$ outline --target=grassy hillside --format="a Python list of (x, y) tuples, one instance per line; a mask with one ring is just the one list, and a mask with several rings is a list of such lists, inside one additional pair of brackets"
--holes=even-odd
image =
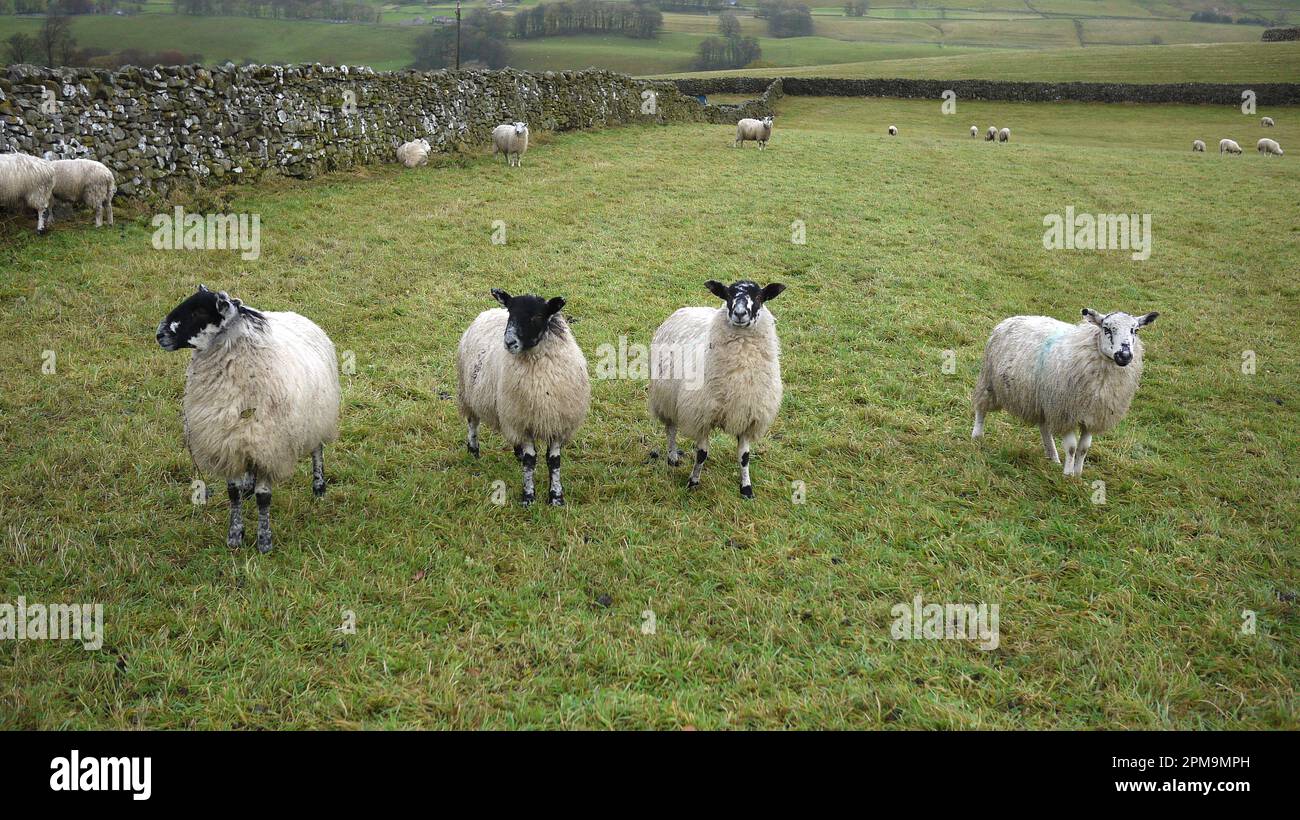
[[(104, 603), (106, 642), (98, 652), (60, 641), (0, 641), (0, 728), (590, 727), (1299, 728), (1300, 562), (1294, 547), (1300, 309), (1295, 157), (1192, 155), (1189, 140), (1230, 135), (1249, 145), (1259, 123), (1224, 107), (962, 104), (950, 118), (932, 101), (786, 99), (770, 150), (731, 150), (729, 127), (698, 125), (539, 136), (519, 170), (479, 155), (235, 190), (226, 210), (261, 215), (261, 256), (153, 250), (147, 210), (96, 232), (81, 213), (38, 239), (27, 217), (0, 221), (0, 420), (1, 458), (0, 601)], [(734, 443), (717, 436), (699, 491), (648, 452), (662, 446), (640, 381), (595, 379), (591, 415), (565, 456), (566, 508), (492, 504), (494, 481), (518, 492), (519, 470), (499, 435), (484, 433), (482, 460), (467, 455), (453, 399), (455, 340), (496, 288), (566, 296), (575, 334), (594, 369), (600, 344), (643, 343), (676, 307), (712, 303), (701, 282), (756, 274), (790, 286), (770, 307), (779, 316), (786, 390), (782, 413), (754, 456), (755, 501), (738, 498)], [(275, 552), (226, 549), (224, 499), (195, 507), (178, 412), (187, 354), (162, 352), (152, 338), (158, 319), (200, 282), (228, 289), (256, 308), (298, 310), (321, 324), (357, 365), (345, 378), (342, 439), (325, 453), (330, 495), (314, 503), (305, 466), (274, 494)], [(1094, 443), (1082, 483), (1043, 460), (1037, 431), (994, 415), (983, 443), (969, 441), (969, 397), (986, 335), (999, 318), (1024, 312), (1076, 318), (1081, 307), (1162, 312), (1146, 338), (1143, 386), (1125, 422)], [(1044, 250), (1043, 217), (1065, 210), (1152, 214), (1153, 254)], [(925, 602), (998, 604), (1001, 645), (991, 652), (959, 640), (892, 640), (892, 608), (920, 594)], [(1011, 125), (1015, 141), (993, 146), (965, 136), (968, 123)], [(1300, 109), (1283, 109), (1271, 134), (1289, 148), (1300, 141)], [(1242, 610), (1258, 613), (1258, 634), (1242, 634)], [(506, 245), (491, 243), (494, 219), (506, 222)], [(790, 242), (794, 219), (806, 223), (806, 244)], [(1241, 373), (1244, 350), (1257, 353), (1257, 372)]]

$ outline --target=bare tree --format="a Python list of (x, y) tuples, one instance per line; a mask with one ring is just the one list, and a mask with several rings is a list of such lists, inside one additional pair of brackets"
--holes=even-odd
[(65, 16), (47, 16), (36, 37), (36, 41), (40, 51), (44, 52), (46, 59), (46, 65), (52, 67), (58, 65), (60, 60), (65, 61), (70, 57), (76, 43), (71, 31), (71, 20)]

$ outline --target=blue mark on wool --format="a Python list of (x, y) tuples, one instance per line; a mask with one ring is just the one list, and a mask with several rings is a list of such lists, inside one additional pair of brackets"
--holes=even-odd
[(1045, 367), (1047, 357), (1051, 350), (1059, 339), (1065, 335), (1066, 331), (1062, 330), (1050, 337), (1045, 341), (1040, 349), (1037, 362), (1036, 375), (1040, 375)]

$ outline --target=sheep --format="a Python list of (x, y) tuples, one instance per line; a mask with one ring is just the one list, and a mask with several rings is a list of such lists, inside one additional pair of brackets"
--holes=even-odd
[(1266, 155), (1273, 154), (1271, 155), (1283, 156), (1283, 151), (1277, 141), (1271, 139), (1265, 138), (1259, 140), (1257, 144), (1257, 151), (1262, 154)]
[(1005, 142), (1009, 141), (1011, 134), (1011, 130), (1007, 127), (1003, 127), (998, 131), (999, 142)]
[(1219, 143), (1219, 154), (1227, 153), (1237, 155), (1241, 154), (1242, 150), (1236, 141), (1229, 139), (1222, 139)]
[(26, 207), (37, 211), (37, 234), (46, 234), (50, 217), (50, 209), (55, 183), (55, 174), (52, 164), (44, 159), (24, 154), (0, 154), (0, 205), (19, 208)]
[(760, 151), (765, 148), (770, 138), (775, 118), (769, 115), (761, 119), (745, 118), (738, 121), (736, 135), (733, 147), (743, 148), (743, 143), (748, 140), (755, 141)]
[(224, 292), (213, 293), (201, 284), (197, 292), (175, 307), (159, 325), (156, 336), (159, 345), (168, 352), (192, 347), (183, 400), (184, 439), (198, 469), (225, 477), (230, 507), (227, 543), (232, 550), (243, 545), (243, 501), (255, 493), (258, 509), (257, 547), (263, 555), (272, 549), (270, 510), (272, 484), (292, 477), (296, 464), (310, 453), (312, 459), (313, 493), (319, 500), (325, 493), (323, 446), (338, 439), (340, 390), (334, 345), (325, 333), (310, 320), (293, 312), (263, 312), (246, 306)]
[(896, 126), (891, 124), (887, 129), (890, 136), (895, 136), (898, 134), (898, 130)]
[(994, 141), (998, 138), (999, 132), (998, 128), (996, 126), (992, 125), (986, 130), (985, 141)]
[(538, 446), (546, 449), (549, 472), (549, 505), (565, 505), (560, 475), (561, 448), (570, 441), (586, 417), (591, 396), (586, 360), (561, 312), (566, 300), (557, 296), (548, 300), (534, 295), (513, 296), (500, 288), (490, 291), (501, 307), (481, 312), (459, 339), (457, 363), (459, 413), (467, 424), (467, 448), (475, 459), (481, 455), (477, 431), (481, 422), (496, 430), (511, 444), (523, 470), (522, 505), (534, 502), (534, 474)]
[(1024, 421), (1038, 424), (1046, 457), (1054, 463), (1060, 463), (1053, 436), (1062, 435), (1065, 452), (1064, 475), (1080, 477), (1093, 436), (1113, 429), (1125, 415), (1137, 390), (1143, 366), (1143, 347), (1137, 335), (1139, 329), (1153, 323), (1159, 314), (1154, 312), (1136, 317), (1119, 311), (1104, 315), (1085, 307), (1081, 323), (1074, 325), (1044, 316), (1015, 316), (997, 324), (987, 343), (982, 366), (972, 398), (974, 413), (973, 440), (983, 436), (985, 414), (1002, 408)]
[(978, 138), (978, 128), (975, 124), (970, 127), (970, 134), (972, 138)]
[(492, 133), (494, 147), (493, 152), (493, 158), (499, 153), (506, 154), (508, 166), (517, 167), (522, 166), (522, 157), (527, 150), (529, 139), (529, 130), (527, 125), (521, 121), (497, 126)]
[(1270, 117), (1264, 116), (1261, 120), (1261, 127), (1274, 127), (1276, 122)]
[(1206, 145), (1204, 141), (1198, 139), (1193, 141), (1192, 146), (1193, 152), (1206, 152)]
[(113, 172), (102, 163), (88, 159), (61, 159), (51, 161), (55, 174), (54, 197), (63, 201), (78, 202), (95, 209), (97, 228), (103, 225), (106, 213), (109, 226), (114, 224), (112, 201), (116, 191), (116, 184)]
[(410, 168), (427, 165), (431, 147), (426, 139), (422, 138), (404, 143), (398, 147), (396, 154), (398, 159), (405, 167)]
[(749, 471), (750, 445), (766, 433), (779, 411), (783, 390), (780, 368), (780, 346), (773, 315), (765, 305), (786, 289), (781, 283), (762, 286), (744, 279), (728, 286), (711, 279), (704, 286), (725, 303), (722, 308), (688, 307), (677, 310), (656, 331), (652, 339), (649, 408), (652, 416), (665, 425), (668, 464), (677, 467), (683, 454), (675, 442), (679, 431), (694, 442), (696, 454), (687, 489), (697, 489), (709, 447), (709, 435), (716, 427), (737, 438), (741, 497), (754, 498)]

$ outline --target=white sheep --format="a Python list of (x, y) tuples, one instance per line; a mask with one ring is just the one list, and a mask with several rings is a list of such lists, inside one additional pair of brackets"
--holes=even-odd
[(890, 136), (895, 136), (898, 134), (898, 130), (896, 126), (891, 124), (887, 129)]
[(1264, 116), (1266, 117), (1262, 117), (1261, 122), (1262, 127), (1274, 127), (1276, 122), (1270, 117)]
[(493, 158), (499, 153), (506, 154), (508, 165), (517, 167), (522, 165), (522, 158), (528, 147), (529, 137), (529, 130), (527, 125), (521, 121), (497, 126), (492, 132), (493, 144)]
[(471, 324), (460, 339), (457, 358), (458, 408), (468, 427), (467, 448), (476, 459), (480, 456), (478, 429), (481, 422), (500, 432), (513, 449), (523, 468), (522, 504), (534, 502), (534, 473), (538, 447), (545, 447), (549, 472), (549, 504), (559, 506), (564, 504), (560, 473), (561, 448), (571, 440), (587, 414), (591, 395), (586, 360), (561, 312), (566, 300), (556, 297), (548, 300), (532, 295), (513, 296), (501, 289), (492, 289), (492, 295), (503, 307), (484, 311)]
[(1076, 325), (1041, 316), (1016, 316), (998, 323), (988, 341), (972, 400), (975, 414), (972, 439), (983, 436), (985, 413), (1003, 409), (1025, 421), (1039, 425), (1046, 458), (1060, 464), (1053, 436), (1062, 435), (1065, 452), (1064, 475), (1080, 476), (1093, 436), (1113, 429), (1125, 415), (1139, 385), (1143, 363), (1143, 350), (1137, 330), (1154, 322), (1158, 315), (1154, 312), (1137, 317), (1119, 311), (1104, 316), (1090, 309), (1083, 309), (1084, 320)]
[(683, 454), (675, 445), (678, 431), (695, 443), (696, 457), (687, 488), (696, 488), (708, 453), (710, 432), (717, 427), (737, 438), (741, 496), (753, 498), (749, 471), (750, 445), (766, 433), (778, 413), (783, 393), (779, 359), (780, 347), (773, 316), (765, 304), (778, 296), (786, 287), (776, 282), (762, 287), (751, 281), (738, 281), (729, 287), (711, 279), (704, 285), (727, 304), (719, 308), (689, 307), (676, 310), (656, 331), (652, 340), (649, 412), (665, 426), (668, 464), (677, 467)]
[(1266, 155), (1273, 154), (1271, 155), (1283, 156), (1283, 151), (1278, 142), (1271, 139), (1265, 138), (1259, 140), (1257, 144), (1257, 151), (1262, 154)]
[(1193, 141), (1192, 146), (1193, 152), (1206, 152), (1206, 145), (1204, 141), (1198, 139)]
[(113, 172), (106, 166), (98, 161), (87, 159), (61, 159), (51, 161), (55, 174), (55, 183), (53, 194), (56, 199), (69, 202), (78, 202), (95, 209), (97, 227), (103, 226), (106, 214), (108, 225), (114, 224), (112, 201), (116, 191), (116, 184)]
[(0, 154), (0, 205), (19, 208), (27, 207), (37, 211), (37, 234), (44, 234), (47, 229), (55, 182), (55, 176), (52, 164), (44, 159), (20, 153)]
[(1007, 127), (1003, 127), (998, 131), (999, 142), (1006, 142), (1010, 140), (1011, 130)]
[(323, 445), (337, 440), (340, 396), (337, 362), (333, 344), (321, 327), (293, 312), (262, 312), (245, 306), (237, 299), (202, 287), (170, 312), (158, 327), (157, 340), (165, 350), (194, 349), (187, 371), (183, 405), (184, 439), (198, 469), (225, 477), (231, 507), (227, 543), (233, 549), (244, 543), (243, 501), (255, 492), (259, 513), (257, 547), (264, 554), (272, 549), (270, 510), (272, 484), (291, 478), (297, 463), (310, 453), (313, 467), (313, 492), (318, 499), (324, 495)]
[(977, 125), (970, 125), (970, 134), (972, 138), (977, 138), (979, 133)]
[(398, 147), (396, 154), (398, 159), (405, 167), (410, 168), (426, 165), (431, 148), (429, 142), (423, 138), (404, 143)]
[(986, 130), (985, 141), (996, 141), (999, 133), (997, 126), (992, 125)]
[(1219, 153), (1226, 153), (1238, 155), (1242, 153), (1242, 149), (1236, 141), (1224, 138), (1219, 143)]
[(733, 147), (742, 148), (745, 141), (755, 141), (759, 150), (763, 150), (769, 141), (774, 123), (774, 118), (769, 115), (761, 119), (745, 118), (738, 120), (735, 140)]

